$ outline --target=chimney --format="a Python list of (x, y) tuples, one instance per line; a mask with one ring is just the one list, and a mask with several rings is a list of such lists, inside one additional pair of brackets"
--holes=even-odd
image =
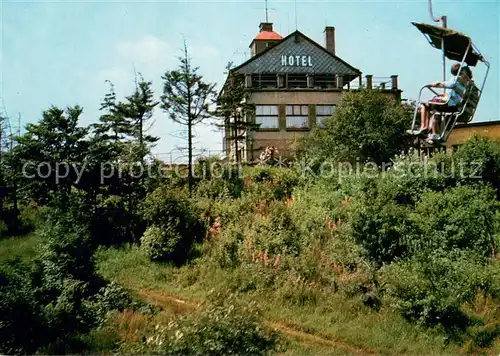
[(272, 32), (273, 30), (273, 24), (271, 23), (260, 23), (259, 28), (260, 28), (260, 32), (267, 31)]
[(324, 31), (325, 37), (325, 46), (326, 50), (334, 55), (335, 55), (335, 27), (330, 26), (326, 26)]

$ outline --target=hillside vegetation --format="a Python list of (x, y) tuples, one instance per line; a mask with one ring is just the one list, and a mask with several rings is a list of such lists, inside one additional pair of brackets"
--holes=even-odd
[[(69, 177), (61, 187), (44, 180), (26, 180), (17, 225), (34, 232), (29, 236), (3, 237), (0, 242), (0, 353), (80, 353), (223, 354), (436, 354), (478, 353), (496, 355), (500, 350), (500, 277), (499, 232), (500, 144), (476, 136), (454, 153), (436, 153), (430, 158), (411, 153), (398, 156), (404, 142), (392, 142), (392, 133), (397, 134), (406, 126), (409, 108), (391, 103), (371, 91), (349, 94), (322, 131), (317, 129), (288, 167), (279, 167), (273, 158), (254, 167), (237, 165), (215, 158), (197, 160), (189, 180), (171, 171), (161, 177), (136, 177), (131, 170), (100, 185), (90, 165), (83, 182)], [(139, 161), (145, 152), (128, 143), (112, 142), (106, 147), (116, 149), (120, 161)], [(348, 135), (327, 136), (329, 131), (363, 124), (374, 129), (356, 142)], [(35, 143), (26, 136), (14, 157), (27, 157)], [(93, 143), (91, 152), (99, 159), (103, 143)], [(14, 230), (7, 221), (4, 234), (12, 235)], [(143, 160), (150, 167), (157, 167), (159, 162)], [(383, 120), (384, 124), (370, 124), (371, 120)]]

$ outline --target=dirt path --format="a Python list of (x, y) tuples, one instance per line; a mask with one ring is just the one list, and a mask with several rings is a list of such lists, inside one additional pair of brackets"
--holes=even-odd
[[(265, 324), (269, 327), (278, 331), (287, 336), (299, 340), (304, 346), (315, 346), (330, 347), (334, 349), (345, 351), (347, 354), (356, 355), (378, 354), (375, 350), (357, 348), (339, 340), (325, 337), (302, 330), (300, 326), (284, 321), (277, 322), (271, 321), (266, 321)], [(176, 314), (185, 314), (191, 311), (201, 304), (183, 298), (154, 290), (137, 290), (140, 297), (155, 305), (168, 308)]]

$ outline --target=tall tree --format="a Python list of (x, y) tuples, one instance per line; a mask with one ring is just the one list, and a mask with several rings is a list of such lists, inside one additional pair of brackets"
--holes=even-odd
[(80, 106), (69, 107), (65, 110), (53, 106), (47, 110), (43, 112), (43, 117), (37, 124), (27, 124), (26, 133), (16, 139), (18, 143), (11, 151), (12, 159), (18, 165), (22, 166), (22, 175), (26, 182), (25, 186), (34, 200), (49, 202), (56, 196), (64, 197), (69, 195), (72, 187), (76, 187), (81, 178), (81, 174), (89, 147), (89, 141), (85, 139), (88, 133), (88, 128), (78, 126), (78, 121), (83, 110)]
[(215, 84), (206, 83), (198, 72), (199, 67), (193, 67), (191, 58), (188, 53), (188, 48), (186, 42), (184, 42), (183, 56), (179, 58), (180, 63), (178, 69), (167, 72), (162, 77), (164, 84), (161, 107), (170, 115), (171, 119), (187, 127), (188, 147), (188, 183), (190, 195), (191, 195), (193, 182), (193, 171), (192, 167), (193, 155), (193, 128), (199, 123), (212, 116), (208, 105), (212, 103), (216, 94), (215, 89)]
[(123, 115), (123, 113), (118, 111), (117, 107), (116, 94), (114, 90), (114, 86), (111, 82), (107, 80), (110, 85), (110, 91), (105, 96), (101, 104), (100, 110), (105, 112), (99, 117), (99, 122), (92, 125), (93, 128), (96, 135), (102, 137), (103, 139), (112, 141), (113, 143), (117, 143), (132, 133), (132, 128), (130, 123)]
[(378, 165), (389, 162), (393, 156), (401, 152), (405, 146), (404, 132), (411, 123), (411, 106), (405, 105), (384, 95), (377, 91), (367, 89), (356, 92), (349, 92), (344, 94), (340, 103), (337, 107), (333, 116), (324, 120), (324, 127), (317, 127), (305, 141), (304, 150), (322, 160), (332, 160), (336, 162), (348, 162), (352, 164), (372, 162)]
[(253, 115), (255, 111), (255, 105), (249, 102), (250, 96), (250, 91), (245, 85), (244, 76), (240, 75), (231, 71), (232, 63), (230, 62), (226, 67), (228, 76), (225, 84), (220, 94), (216, 100), (217, 106), (215, 112), (215, 116), (220, 117), (222, 122), (217, 126), (222, 127), (226, 130), (226, 138), (232, 150), (234, 147), (236, 163), (240, 163), (241, 159), (239, 147), (243, 140), (246, 140), (249, 132), (257, 130), (259, 125), (254, 123), (253, 120), (249, 120)]
[(146, 134), (153, 124), (148, 124), (152, 119), (154, 108), (160, 103), (154, 99), (154, 94), (151, 81), (145, 81), (139, 72), (140, 81), (136, 82), (136, 87), (133, 93), (125, 98), (125, 102), (118, 102), (116, 105), (116, 115), (121, 116), (127, 121), (131, 129), (130, 132), (130, 136), (138, 141), (141, 147), (144, 151), (143, 158), (147, 149), (146, 144), (150, 144), (156, 142), (160, 138)]

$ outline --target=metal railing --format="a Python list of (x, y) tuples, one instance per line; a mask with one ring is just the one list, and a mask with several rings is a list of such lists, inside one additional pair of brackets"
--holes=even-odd
[(370, 89), (393, 90), (399, 90), (398, 83), (398, 77), (394, 75), (389, 77), (376, 77), (368, 75), (360, 79), (354, 80), (348, 84), (350, 85), (345, 84), (343, 87), (345, 89), (355, 89), (366, 88)]
[[(188, 163), (188, 149), (176, 149), (171, 151), (162, 153), (152, 153), (153, 157), (161, 161), (167, 165), (180, 165)], [(201, 158), (207, 158), (218, 157), (222, 159), (226, 158), (226, 154), (224, 150), (206, 149), (194, 149), (193, 152), (193, 163)]]

